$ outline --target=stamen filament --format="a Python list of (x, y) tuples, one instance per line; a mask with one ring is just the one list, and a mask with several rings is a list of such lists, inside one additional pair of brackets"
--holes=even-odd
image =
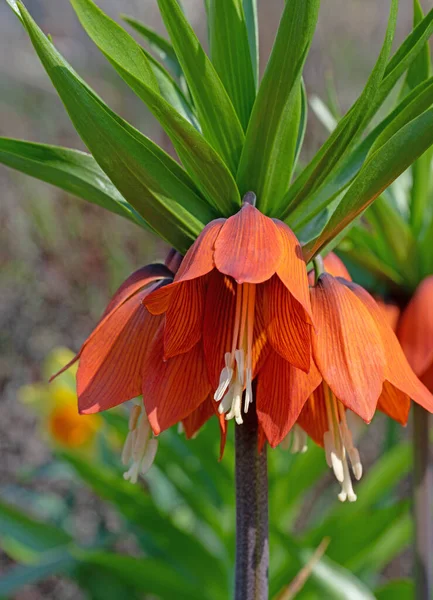
[(234, 418), (238, 424), (243, 424), (242, 411), (242, 401), (245, 389), (244, 412), (248, 411), (249, 406), (253, 400), (252, 383), (253, 372), (252, 365), (252, 355), (254, 328), (255, 298), (255, 285), (249, 284), (236, 284), (236, 302), (231, 351), (225, 354), (225, 365), (221, 372), (218, 386), (214, 394), (214, 399), (220, 402), (218, 410), (220, 414), (226, 413), (226, 420)]
[(324, 392), (325, 404), (329, 430), (325, 432), (323, 437), (327, 463), (333, 469), (336, 479), (342, 484), (342, 490), (338, 496), (341, 501), (348, 501), (352, 502), (356, 500), (356, 495), (353, 490), (347, 457), (349, 458), (353, 473), (358, 481), (362, 475), (362, 466), (358, 450), (354, 447), (353, 438), (346, 416), (346, 410), (342, 403), (337, 400), (333, 393), (327, 385), (323, 382)]

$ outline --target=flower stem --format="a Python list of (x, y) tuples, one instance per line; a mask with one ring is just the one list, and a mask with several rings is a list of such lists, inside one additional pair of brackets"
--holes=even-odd
[(430, 414), (420, 406), (413, 403), (413, 440), (414, 462), (414, 505), (415, 527), (415, 550), (414, 562), (415, 572), (416, 600), (424, 600), (428, 598), (433, 598), (433, 562), (431, 558), (433, 551), (433, 533), (432, 510), (433, 482), (433, 463), (430, 456), (429, 437)]
[(268, 530), (268, 490), (266, 445), (260, 455), (257, 450), (258, 436), (258, 425), (256, 412), (253, 407), (244, 417), (244, 423), (235, 427), (236, 495), (236, 563), (235, 600), (268, 600), (268, 575), (269, 553)]

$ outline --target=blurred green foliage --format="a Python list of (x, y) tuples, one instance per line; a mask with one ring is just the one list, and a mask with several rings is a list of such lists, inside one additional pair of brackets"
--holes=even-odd
[[(35, 471), (22, 473), (22, 484), (5, 489), (0, 504), (0, 546), (15, 563), (0, 579), (0, 597), (10, 598), (24, 586), (55, 574), (73, 579), (89, 599), (140, 598), (223, 600), (231, 595), (235, 546), (234, 450), (232, 435), (228, 440), (224, 458), (219, 463), (219, 430), (215, 419), (211, 420), (194, 440), (187, 441), (183, 434), (172, 429), (161, 434), (156, 463), (144, 480), (135, 486), (123, 480), (118, 439), (126, 438), (128, 408), (102, 413), (104, 424), (97, 429), (92, 453), (73, 446), (54, 444), (55, 452), (53, 459)], [(411, 597), (411, 583), (398, 580), (381, 587), (380, 572), (410, 543), (412, 526), (407, 502), (399, 499), (396, 488), (412, 467), (410, 445), (389, 440), (380, 457), (368, 471), (357, 489), (358, 502), (349, 506), (336, 502), (334, 486), (327, 486), (327, 468), (322, 449), (312, 444), (305, 454), (293, 455), (280, 449), (269, 452), (270, 524), (271, 563), (270, 570), (270, 591), (273, 598), (291, 598), (289, 584), (309, 561), (313, 552), (326, 537), (330, 540), (325, 555), (314, 565), (297, 597), (303, 599), (403, 599)], [(84, 544), (77, 534), (71, 516), (83, 492), (83, 485), (112, 507), (119, 523), (115, 529), (100, 515), (92, 535)], [(25, 488), (29, 480), (49, 481), (51, 477), (66, 484), (69, 493), (45, 495)], [(60, 386), (73, 386), (71, 373), (60, 376)], [(50, 419), (50, 413), (44, 408), (40, 413), (40, 420)], [(56, 365), (55, 354), (50, 357), (50, 366)]]

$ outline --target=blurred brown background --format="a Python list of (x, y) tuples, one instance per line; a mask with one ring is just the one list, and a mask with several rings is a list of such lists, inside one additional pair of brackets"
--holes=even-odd
[[(0, 395), (1, 401), (0, 438), (0, 490), (14, 483), (18, 471), (44, 462), (48, 451), (39, 439), (32, 416), (17, 402), (16, 393), (20, 385), (38, 379), (41, 361), (54, 346), (65, 345), (77, 350), (100, 314), (110, 295), (129, 273), (146, 262), (163, 257), (163, 245), (128, 222), (18, 173), (0, 166)], [(79, 148), (83, 147), (19, 23), (6, 4), (0, 2), (0, 135)], [(381, 46), (390, 4), (389, 0), (323, 0), (319, 23), (305, 75), (308, 94), (325, 95), (326, 78), (332, 75), (342, 109), (347, 110), (362, 88)], [(26, 5), (44, 31), (51, 34), (57, 47), (73, 66), (111, 107), (157, 141), (166, 144), (156, 123), (143, 105), (120, 79), (82, 30), (67, 0), (27, 0)], [(163, 32), (155, 0), (98, 0), (102, 8), (115, 18), (121, 12), (131, 15)], [(259, 0), (261, 57), (262, 71), (270, 50), (284, 0)], [(46, 589), (38, 587), (22, 594), (19, 598), (77, 598), (74, 588), (52, 586)], [(202, 0), (184, 0), (185, 10), (203, 42), (206, 29)], [(311, 154), (325, 138), (325, 131), (310, 111), (306, 153)], [(412, 0), (402, 0), (396, 44), (411, 30)], [(431, 8), (432, 2), (423, 2), (425, 10)]]

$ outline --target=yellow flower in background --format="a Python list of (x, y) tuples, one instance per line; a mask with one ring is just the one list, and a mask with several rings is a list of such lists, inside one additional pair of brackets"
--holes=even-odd
[(42, 380), (48, 382), (23, 386), (19, 391), (19, 399), (38, 415), (43, 437), (52, 446), (82, 453), (89, 453), (94, 451), (97, 434), (103, 425), (103, 419), (99, 414), (82, 416), (78, 412), (77, 398), (75, 387), (76, 367), (60, 375), (56, 380), (49, 384), (48, 379), (52, 373), (58, 371), (61, 366), (73, 358), (74, 354), (68, 348), (57, 348), (48, 355), (44, 363), (42, 371)]

